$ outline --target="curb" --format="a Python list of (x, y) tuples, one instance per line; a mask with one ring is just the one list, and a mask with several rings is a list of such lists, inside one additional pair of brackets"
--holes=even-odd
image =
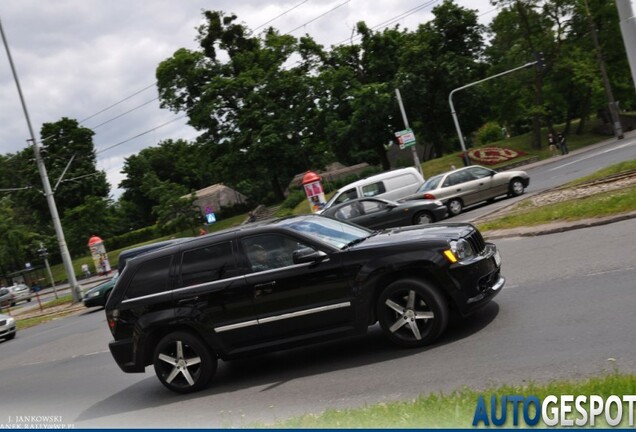
[(578, 221), (574, 221), (570, 223), (566, 222), (562, 222), (550, 224), (540, 225), (533, 227), (524, 227), (487, 231), (483, 232), (483, 236), (488, 239), (494, 239), (514, 237), (530, 237), (564, 232), (579, 229), (599, 226), (636, 218), (636, 211), (611, 216), (589, 219), (585, 219)]

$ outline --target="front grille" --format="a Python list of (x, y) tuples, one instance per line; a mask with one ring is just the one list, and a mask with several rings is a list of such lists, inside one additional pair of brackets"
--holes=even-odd
[(475, 229), (465, 238), (470, 244), (475, 254), (480, 254), (486, 249), (486, 244), (480, 232)]
[(6, 325), (7, 321), (8, 320), (0, 320), (0, 326), (2, 326)]

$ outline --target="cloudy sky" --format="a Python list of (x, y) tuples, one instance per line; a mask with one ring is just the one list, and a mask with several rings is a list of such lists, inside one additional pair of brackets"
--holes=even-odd
[[(298, 36), (308, 33), (326, 47), (341, 43), (349, 37), (356, 22), (363, 20), (371, 27), (397, 23), (411, 30), (432, 18), (431, 11), (441, 0), (186, 0), (131, 1), (127, 0), (0, 0), (0, 18), (11, 52), (37, 139), (42, 124), (67, 117), (79, 120), (83, 126), (93, 129), (99, 169), (106, 171), (114, 198), (118, 196), (117, 186), (123, 177), (120, 173), (125, 158), (164, 139), (194, 139), (198, 133), (188, 126), (182, 115), (158, 108), (155, 74), (157, 65), (181, 47), (196, 49), (195, 29), (201, 22), (201, 10), (220, 10), (238, 15), (239, 20), (254, 30), (267, 22), (282, 32)], [(12, 153), (25, 148), (29, 134), (5, 50), (0, 55), (0, 154)], [(497, 13), (488, 0), (455, 0), (459, 5), (479, 11), (481, 22), (485, 24)]]

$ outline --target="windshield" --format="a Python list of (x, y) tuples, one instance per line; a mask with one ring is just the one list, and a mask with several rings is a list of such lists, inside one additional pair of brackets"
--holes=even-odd
[(438, 175), (430, 178), (418, 188), (418, 192), (422, 192), (431, 190), (437, 188), (443, 176), (442, 175)]
[(368, 237), (371, 233), (369, 230), (343, 222), (325, 217), (317, 216), (309, 216), (302, 218), (295, 218), (282, 220), (277, 224), (285, 226), (295, 231), (315, 237), (326, 243), (340, 249), (352, 242), (359, 239)]

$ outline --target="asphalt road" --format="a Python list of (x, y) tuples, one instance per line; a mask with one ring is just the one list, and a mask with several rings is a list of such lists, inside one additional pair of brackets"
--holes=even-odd
[(623, 161), (636, 159), (636, 131), (632, 131), (625, 134), (625, 139), (617, 140), (613, 138), (592, 146), (573, 151), (567, 156), (559, 156), (530, 165), (517, 168), (525, 171), (529, 174), (531, 179), (529, 187), (524, 195), (514, 198), (500, 198), (495, 203), (488, 205), (484, 204), (471, 207), (458, 216), (454, 217), (451, 221), (466, 222), (471, 222), (486, 214), (490, 213), (502, 207), (510, 205), (532, 194), (538, 193), (562, 185), (571, 181), (591, 174), (603, 167), (615, 164)]
[(268, 422), (307, 412), (319, 412), (328, 407), (356, 406), (394, 399), (406, 399), (431, 392), (449, 391), (469, 386), (481, 389), (504, 383), (521, 384), (530, 381), (543, 382), (558, 378), (580, 378), (616, 368), (624, 372), (636, 372), (636, 335), (633, 331), (636, 279), (636, 219), (609, 225), (538, 237), (497, 240), (503, 256), (507, 286), (489, 307), (466, 321), (456, 321), (438, 344), (427, 349), (398, 350), (386, 342), (376, 326), (364, 337), (303, 348), (220, 364), (217, 376), (209, 390), (183, 397), (163, 389), (150, 368), (146, 374), (122, 374), (106, 350), (110, 337), (102, 309), (20, 331), (16, 340), (0, 343), (0, 424), (15, 423), (17, 416), (59, 416), (56, 423), (85, 427), (212, 427), (245, 426), (254, 421)]

